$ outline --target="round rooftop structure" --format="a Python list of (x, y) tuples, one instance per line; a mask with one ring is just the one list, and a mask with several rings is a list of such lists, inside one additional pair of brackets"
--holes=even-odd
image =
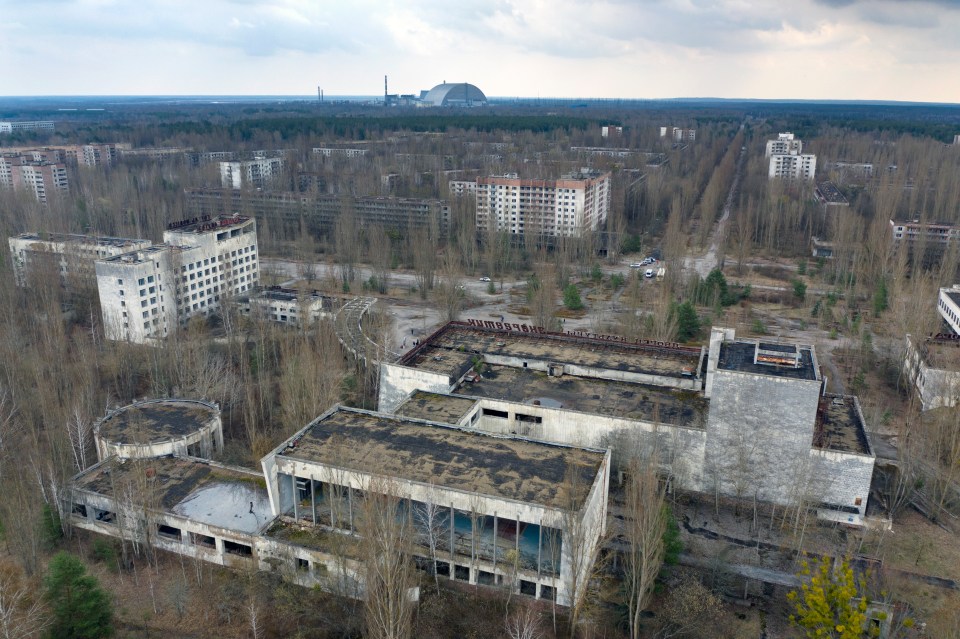
[(432, 88), (424, 97), (422, 101), (426, 106), (447, 107), (463, 107), (486, 106), (488, 102), (484, 93), (477, 86), (467, 83), (444, 83)]
[(95, 438), (100, 462), (113, 454), (121, 459), (132, 458), (145, 458), (172, 455), (210, 458), (214, 451), (223, 450), (222, 416), (218, 405), (210, 402), (184, 399), (157, 399), (140, 401), (110, 412), (95, 425)]

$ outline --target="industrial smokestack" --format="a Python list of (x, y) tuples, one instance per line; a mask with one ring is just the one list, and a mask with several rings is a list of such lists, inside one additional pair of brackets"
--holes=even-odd
[(384, 104), (387, 104), (388, 100), (388, 78), (386, 74), (384, 77)]

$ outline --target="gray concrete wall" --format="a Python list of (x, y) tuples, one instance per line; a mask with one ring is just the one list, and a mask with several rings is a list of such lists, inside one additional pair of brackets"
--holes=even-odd
[(418, 369), (397, 364), (382, 363), (380, 369), (378, 404), (378, 410), (382, 412), (392, 412), (415, 390), (443, 393), (448, 393), (452, 391), (456, 380), (451, 383), (450, 377), (446, 375)]
[(777, 503), (790, 503), (795, 497), (796, 490), (810, 473), (809, 457), (821, 385), (819, 380), (799, 380), (771, 375), (763, 375), (733, 371), (718, 370), (712, 373), (712, 395), (707, 428), (706, 462), (703, 470), (707, 489), (738, 497), (752, 497)]

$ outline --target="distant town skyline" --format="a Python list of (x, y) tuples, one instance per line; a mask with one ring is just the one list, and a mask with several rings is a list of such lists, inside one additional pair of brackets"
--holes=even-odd
[(960, 103), (960, 0), (796, 0), (789, 2), (750, 0), (491, 0), (420, 0), (328, 2), (321, 0), (139, 0), (0, 0), (0, 60), (5, 61), (0, 95), (310, 95), (320, 86), (327, 95), (377, 95), (383, 93), (383, 75), (390, 75), (390, 93), (414, 93), (445, 81), (474, 83), (489, 96), (512, 97), (658, 98), (691, 97), (786, 99), (889, 100)]

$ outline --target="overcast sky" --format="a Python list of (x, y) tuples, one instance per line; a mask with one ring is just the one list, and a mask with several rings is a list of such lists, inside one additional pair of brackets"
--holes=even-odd
[(0, 0), (0, 95), (155, 94), (314, 94), (319, 84), (327, 95), (381, 95), (383, 74), (390, 75), (390, 93), (413, 93), (444, 81), (476, 83), (488, 96), (620, 97), (625, 98), (702, 97), (917, 100), (960, 103), (960, 0), (178, 0)]

